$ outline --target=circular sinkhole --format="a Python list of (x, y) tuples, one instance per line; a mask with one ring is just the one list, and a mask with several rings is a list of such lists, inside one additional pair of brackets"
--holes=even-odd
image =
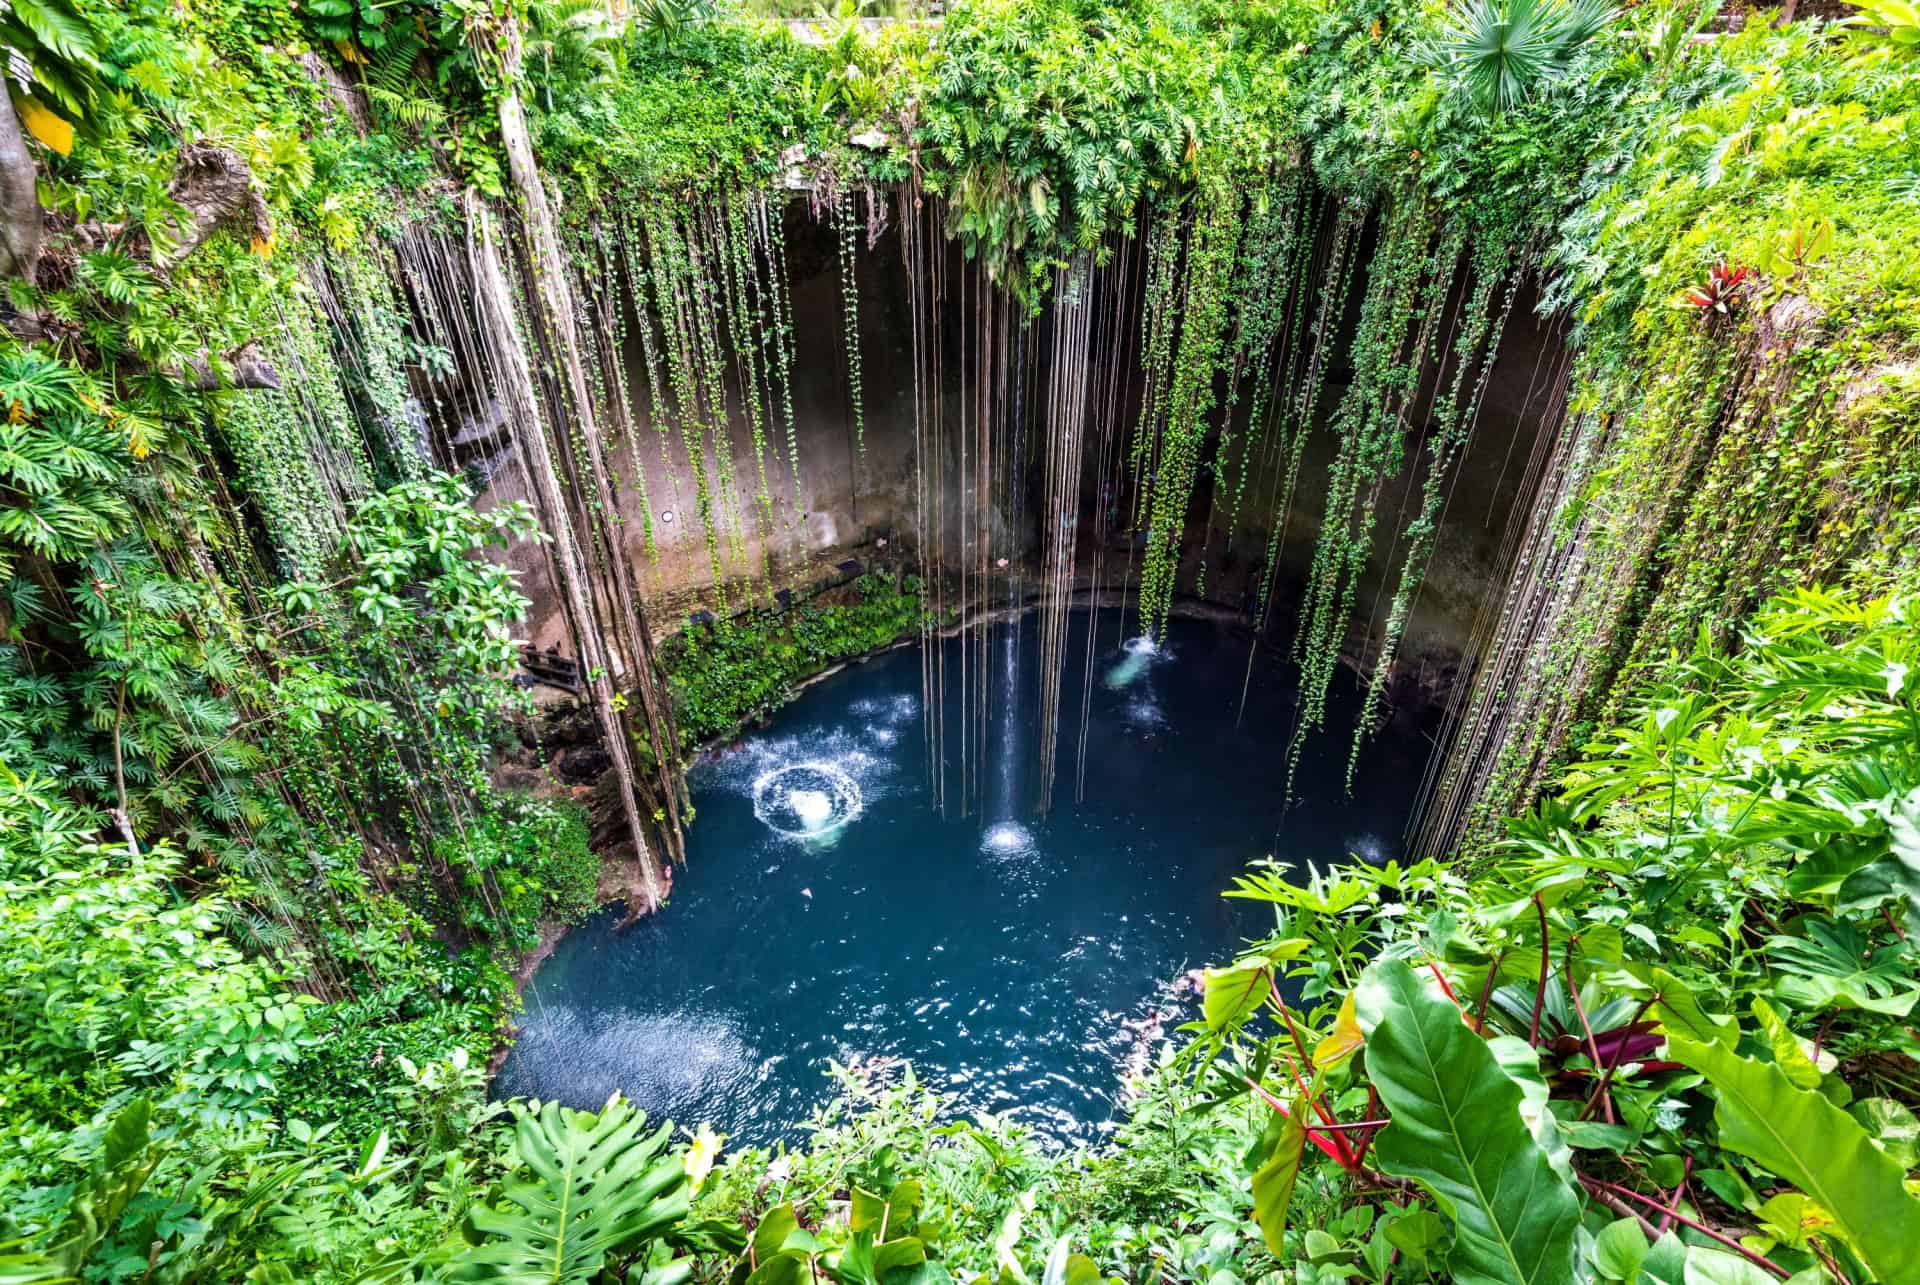
[[(698, 815), (668, 908), (620, 932), (617, 908), (572, 929), (528, 985), (521, 1032), (494, 1090), (596, 1107), (616, 1088), (659, 1119), (711, 1124), (735, 1145), (800, 1140), (805, 1118), (834, 1094), (827, 1065), (912, 1066), (967, 1111), (998, 1110), (1060, 1140), (1094, 1137), (1115, 1115), (1123, 1073), (1147, 1066), (1196, 1001), (1178, 982), (1189, 969), (1230, 960), (1245, 940), (1272, 930), (1273, 907), (1220, 896), (1259, 858), (1325, 865), (1359, 845), (1371, 861), (1393, 856), (1428, 750), (1419, 730), (1388, 735), (1366, 747), (1348, 795), (1346, 737), (1333, 733), (1311, 743), (1286, 806), (1287, 745), (1295, 715), (1291, 670), (1266, 651), (1250, 658), (1244, 629), (1180, 619), (1152, 646), (1113, 611), (1073, 617), (1066, 644), (1051, 807), (1041, 802), (1040, 631), (1032, 617), (944, 647), (948, 687), (931, 726), (923, 720), (922, 664), (912, 648), (884, 654), (807, 689), (763, 730), (707, 754), (688, 776)], [(1343, 670), (1327, 725), (1351, 728), (1360, 696)]]

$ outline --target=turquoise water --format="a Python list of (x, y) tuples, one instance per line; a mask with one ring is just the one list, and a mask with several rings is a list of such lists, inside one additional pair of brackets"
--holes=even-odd
[[(918, 651), (902, 648), (815, 685), (761, 730), (701, 762), (689, 778), (698, 815), (669, 908), (621, 933), (610, 910), (571, 931), (532, 979), (519, 1038), (494, 1089), (596, 1107), (618, 1089), (650, 1112), (690, 1126), (708, 1120), (736, 1145), (796, 1137), (798, 1124), (832, 1092), (826, 1062), (902, 1058), (969, 1108), (1005, 1111), (1057, 1138), (1085, 1137), (1113, 1118), (1123, 1066), (1140, 1063), (1182, 1018), (1172, 983), (1188, 969), (1222, 961), (1273, 924), (1271, 910), (1218, 896), (1253, 858), (1323, 861), (1356, 850), (1378, 861), (1395, 854), (1426, 749), (1423, 737), (1387, 741), (1368, 753), (1351, 799), (1345, 794), (1345, 732), (1327, 734), (1302, 765), (1292, 809), (1282, 807), (1293, 693), (1283, 665), (1268, 657), (1256, 662), (1244, 719), (1236, 719), (1248, 654), (1243, 631), (1211, 623), (1176, 621), (1160, 649), (1121, 639), (1117, 612), (1098, 620), (1084, 802), (1073, 803), (1086, 618), (1078, 618), (1065, 677), (1056, 806), (1037, 817), (1037, 630), (1032, 620), (998, 628), (986, 656), (995, 681), (970, 814), (960, 816), (962, 726), (956, 690), (947, 717), (949, 816), (931, 807)], [(1329, 726), (1349, 728), (1358, 698), (1344, 674)], [(1025, 697), (1015, 718), (1003, 718), (1007, 676)], [(958, 687), (959, 643), (948, 643), (949, 684)]]

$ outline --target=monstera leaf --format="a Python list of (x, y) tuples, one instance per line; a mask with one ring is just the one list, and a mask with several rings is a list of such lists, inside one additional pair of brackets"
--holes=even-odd
[(1547, 1284), (1574, 1280), (1573, 1236), (1580, 1214), (1572, 1189), (1555, 1171), (1522, 1114), (1524, 1093), (1450, 1001), (1430, 989), (1404, 961), (1388, 960), (1370, 966), (1359, 983), (1357, 1007), (1366, 1042), (1367, 1069), (1392, 1118), (1372, 1150), (1380, 1169), (1418, 1182), (1456, 1224), (1456, 1242), (1448, 1264), (1454, 1281)]
[(1716, 1091), (1715, 1117), (1722, 1146), (1747, 1156), (1812, 1198), (1825, 1210), (1878, 1281), (1920, 1281), (1920, 1202), (1905, 1191), (1903, 1169), (1875, 1145), (1856, 1121), (1816, 1091), (1797, 1088), (1779, 1066), (1743, 1058), (1722, 1047), (1675, 1038), (1668, 1044), (1673, 1057), (1705, 1075)]
[(610, 1260), (635, 1256), (686, 1215), (689, 1203), (683, 1158), (664, 1151), (670, 1125), (644, 1135), (645, 1115), (618, 1099), (598, 1113), (569, 1110), (553, 1103), (513, 1106), (516, 1119), (515, 1154), (532, 1176), (506, 1179), (489, 1202), (475, 1207), (469, 1220), (483, 1240), (458, 1254), (445, 1277), (454, 1282), (506, 1282), (512, 1285), (555, 1285), (587, 1282), (597, 1276)]

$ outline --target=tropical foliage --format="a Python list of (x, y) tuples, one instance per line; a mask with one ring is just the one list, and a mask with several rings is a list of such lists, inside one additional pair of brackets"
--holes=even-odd
[[(802, 37), (719, 4), (503, 3), (11, 0), (0, 8), (9, 84), (0, 133), (0, 1281), (729, 1281), (731, 1285), (1455, 1280), (1901, 1283), (1919, 1278), (1920, 600), (1913, 585), (1920, 216), (1915, 13), (1883, 0), (1837, 23), (1674, 0), (1612, 9), (1578, 0), (1388, 6), (1366, 0), (977, 0), (873, 33), (844, 5)], [(627, 624), (579, 678), (616, 694), (663, 773), (656, 821), (678, 806), (672, 765), (837, 661), (946, 624), (939, 577), (876, 577), (787, 611), (722, 609), (659, 649), (633, 601), (617, 508), (637, 491), (645, 558), (657, 556), (641, 457), (680, 449), (719, 596), (774, 602), (772, 473), (798, 478), (786, 208), (833, 222), (853, 450), (864, 448), (862, 256), (927, 209), (1024, 322), (1118, 264), (1141, 301), (1138, 414), (1117, 449), (1149, 626), (1209, 569), (1183, 533), (1198, 510), (1236, 530), (1256, 463), (1277, 483), (1262, 618), (1308, 432), (1331, 434), (1327, 500), (1294, 642), (1310, 731), (1386, 537), (1382, 675), (1406, 624), (1503, 324), (1529, 290), (1576, 345), (1510, 612), (1493, 632), (1442, 794), (1444, 861), (1249, 871), (1232, 895), (1273, 909), (1274, 933), (1213, 971), (1186, 1039), (1136, 1083), (1109, 1142), (1062, 1152), (1003, 1119), (955, 1120), (936, 1088), (851, 1074), (803, 1148), (720, 1156), (722, 1141), (610, 1102), (596, 1112), (486, 1100), (486, 1061), (509, 1030), (522, 954), (596, 902), (589, 820), (540, 771), (515, 630), (527, 606), (515, 566), (591, 568)], [(504, 438), (549, 462), (527, 505), (479, 499)], [(1419, 468), (1418, 504), (1389, 532), (1381, 488)], [(565, 237), (539, 240), (549, 186)]]
[(680, 713), (679, 728), (686, 748), (702, 745), (770, 712), (789, 698), (795, 684), (846, 658), (866, 655), (916, 631), (924, 610), (918, 581), (868, 573), (854, 581), (852, 602), (836, 603), (814, 598), (784, 612), (758, 611), (727, 620), (691, 624), (670, 643), (663, 658)]

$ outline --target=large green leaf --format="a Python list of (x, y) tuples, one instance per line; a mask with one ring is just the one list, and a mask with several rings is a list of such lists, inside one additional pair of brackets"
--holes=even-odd
[(1520, 1115), (1529, 1132), (1542, 1149), (1556, 1173), (1569, 1182), (1573, 1180), (1570, 1145), (1550, 1107), (1550, 1088), (1540, 1070), (1537, 1051), (1523, 1039), (1510, 1036), (1497, 1036), (1487, 1040), (1487, 1045), (1496, 1062), (1521, 1091)]
[(618, 1099), (598, 1113), (572, 1111), (550, 1102), (538, 1107), (516, 1103), (515, 1153), (532, 1177), (511, 1177), (502, 1183), (491, 1200), (472, 1209), (470, 1222), (483, 1239), (454, 1258), (445, 1279), (458, 1282), (507, 1282), (517, 1285), (555, 1285), (590, 1281), (614, 1258), (633, 1257), (685, 1216), (689, 1202), (684, 1164), (679, 1156), (664, 1152), (670, 1125), (644, 1135), (645, 1115)]
[(1857, 1122), (1817, 1092), (1796, 1088), (1778, 1066), (1742, 1058), (1722, 1047), (1675, 1038), (1668, 1041), (1672, 1057), (1704, 1074), (1717, 1093), (1715, 1117), (1723, 1146), (1747, 1156), (1817, 1201), (1831, 1216), (1862, 1261), (1884, 1282), (1920, 1281), (1920, 1203), (1905, 1191), (1903, 1170), (1874, 1144)]
[(1308, 1106), (1305, 1098), (1296, 1099), (1291, 1113), (1283, 1120), (1273, 1152), (1252, 1177), (1255, 1219), (1270, 1251), (1277, 1257), (1284, 1255), (1283, 1238), (1292, 1194), (1303, 1153), (1306, 1131), (1303, 1123)]
[(1742, 1257), (1723, 1251), (1700, 1246), (1693, 1246), (1688, 1249), (1684, 1277), (1685, 1285), (1775, 1285), (1776, 1278)]
[(1456, 1224), (1456, 1243), (1448, 1264), (1456, 1282), (1567, 1283), (1574, 1279), (1573, 1236), (1580, 1215), (1573, 1191), (1555, 1171), (1522, 1116), (1523, 1092), (1451, 1002), (1433, 990), (1403, 961), (1387, 959), (1369, 967), (1359, 983), (1358, 1011), (1367, 1042), (1367, 1070), (1393, 1120), (1375, 1142), (1373, 1154), (1380, 1169), (1418, 1182)]
[(1804, 936), (1776, 936), (1768, 940), (1767, 949), (1777, 968), (1786, 975), (1776, 983), (1776, 993), (1796, 1006), (1813, 1012), (1831, 1007), (1855, 1008), (1904, 1017), (1920, 999), (1920, 987), (1912, 983), (1913, 965), (1905, 942), (1895, 943), (1870, 952), (1867, 937), (1852, 923), (1830, 919), (1807, 922)]

